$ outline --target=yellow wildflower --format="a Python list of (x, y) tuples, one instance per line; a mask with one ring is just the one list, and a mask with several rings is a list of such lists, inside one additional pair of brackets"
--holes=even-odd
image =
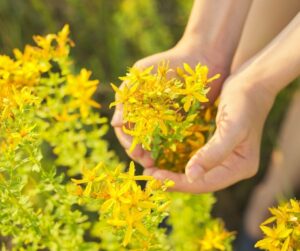
[(133, 161), (131, 161), (129, 167), (129, 169), (127, 173), (121, 173), (119, 176), (119, 178), (123, 179), (123, 184), (122, 189), (124, 189), (126, 191), (131, 188), (134, 192), (136, 192), (138, 187), (136, 183), (136, 181), (140, 180), (147, 181), (152, 180), (153, 178), (152, 176), (140, 175), (135, 175), (135, 166)]
[(95, 101), (92, 98), (97, 88), (97, 86), (99, 82), (98, 80), (89, 80), (90, 76), (91, 76), (91, 72), (86, 70), (87, 69), (82, 69), (79, 75), (78, 76), (68, 75), (67, 82), (67, 93), (74, 97), (74, 100), (71, 101), (71, 106), (74, 108), (79, 108), (81, 114), (83, 118), (87, 117), (89, 113), (90, 107), (100, 108), (100, 105)]
[(123, 220), (108, 220), (108, 223), (115, 226), (121, 226), (126, 227), (126, 230), (122, 245), (126, 247), (130, 242), (132, 237), (133, 232), (134, 228), (144, 235), (148, 237), (149, 233), (143, 224), (143, 220), (149, 213), (149, 211), (140, 211), (134, 208), (131, 209), (127, 209), (125, 213), (125, 219)]
[(223, 224), (219, 221), (215, 221), (212, 225), (213, 226), (206, 227), (204, 235), (199, 242), (200, 246), (200, 251), (217, 251), (215, 250), (221, 251), (225, 251), (227, 250), (226, 245), (226, 241), (227, 241), (232, 238), (233, 234), (232, 232), (227, 232), (224, 228)]
[(257, 242), (255, 246), (256, 247), (267, 250), (272, 250), (276, 249), (284, 251), (286, 251), (289, 244), (290, 238), (290, 236), (293, 230), (291, 229), (286, 228), (285, 224), (281, 224), (276, 227), (277, 228), (272, 228), (264, 226), (261, 226), (261, 229), (266, 236), (263, 240)]
[(71, 179), (76, 185), (83, 184), (87, 184), (85, 189), (83, 193), (83, 195), (88, 196), (91, 194), (93, 184), (100, 181), (105, 179), (107, 175), (104, 173), (98, 175), (98, 172), (101, 167), (104, 164), (100, 163), (97, 165), (92, 169), (91, 170), (84, 167), (82, 170), (83, 176), (83, 178), (81, 179)]
[(125, 82), (120, 90), (112, 83), (112, 87), (116, 94), (116, 101), (110, 104), (111, 107), (122, 103), (123, 115), (123, 122), (127, 125), (123, 127), (124, 132), (132, 136), (133, 140), (132, 144), (129, 150), (131, 153), (137, 144), (142, 144), (143, 148), (147, 150), (152, 150), (154, 134), (167, 138), (177, 134), (180, 142), (183, 139), (179, 137), (184, 133), (178, 129), (187, 127), (190, 122), (191, 114), (187, 114), (194, 103), (200, 106), (203, 103), (208, 101), (206, 95), (209, 90), (206, 85), (218, 77), (217, 75), (210, 79), (207, 78), (208, 70), (206, 66), (197, 65), (194, 70), (186, 64), (177, 71), (180, 78), (170, 78), (166, 76), (170, 70), (167, 63), (159, 64), (156, 72), (152, 74), (153, 66), (149, 67), (144, 70), (140, 70), (134, 67), (130, 69), (126, 76), (119, 78)]
[[(122, 172), (119, 165), (114, 170), (110, 170), (103, 166), (103, 176), (97, 175), (96, 167), (89, 172), (84, 171), (82, 180), (72, 180), (76, 185), (87, 184), (83, 194), (100, 202), (100, 218), (108, 224), (117, 230), (121, 230), (123, 240), (122, 245), (126, 246), (137, 238), (144, 237), (150, 238), (149, 234), (153, 228), (157, 226), (163, 219), (170, 203), (164, 191), (169, 187), (173, 185), (173, 182), (169, 181), (164, 182), (156, 180), (152, 177), (141, 175), (135, 175), (135, 166), (131, 161), (128, 172)], [(135, 182), (140, 180), (147, 181), (146, 189), (142, 189), (140, 185)], [(79, 190), (79, 196), (83, 192)], [(93, 193), (91, 193), (93, 183)]]
[[(265, 250), (271, 250), (269, 251), (277, 250), (281, 251), (298, 250), (300, 247), (300, 203), (297, 201), (292, 199), (289, 203), (285, 203), (277, 208), (271, 208), (270, 211), (272, 215), (271, 217), (261, 224), (261, 229), (266, 237), (256, 243), (255, 247)], [(272, 226), (266, 226), (270, 224)]]

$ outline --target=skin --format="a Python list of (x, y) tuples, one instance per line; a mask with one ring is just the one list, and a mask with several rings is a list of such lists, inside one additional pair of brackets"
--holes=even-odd
[[(297, 15), (291, 23), (267, 46), (244, 64), (225, 81), (220, 100), (219, 110), (217, 116), (217, 129), (212, 139), (191, 158), (186, 167), (186, 174), (179, 174), (155, 168), (149, 154), (139, 148), (130, 156), (146, 167), (145, 173), (152, 175), (159, 179), (171, 179), (175, 181), (175, 190), (186, 192), (198, 193), (219, 190), (239, 181), (253, 176), (256, 172), (258, 167), (261, 136), (264, 123), (269, 111), (278, 92), (283, 88), (300, 73), (300, 52), (297, 48), (300, 40), (300, 15)], [(250, 4), (242, 11), (240, 16), (235, 14), (233, 10), (241, 1), (225, 1), (221, 3), (228, 6), (224, 11), (226, 15), (216, 15), (224, 22), (216, 23), (217, 28), (207, 21), (206, 30), (209, 26), (213, 32), (203, 41), (202, 38), (198, 46), (210, 41), (214, 46), (214, 52), (208, 48), (206, 56), (199, 57), (206, 59), (216, 51), (223, 51), (218, 48), (218, 41), (226, 34), (234, 34), (228, 38), (235, 40), (219, 45), (225, 48), (226, 61), (222, 56), (214, 58), (212, 62), (218, 62), (216, 69), (224, 69), (226, 75), (228, 67), (228, 57), (233, 56), (235, 50), (238, 43), (243, 25), (236, 25), (240, 22), (244, 23)], [(127, 149), (131, 139), (120, 130), (122, 118), (122, 108), (119, 106), (112, 122), (121, 143)], [(209, 5), (214, 3), (220, 6), (219, 1), (195, 1), (195, 6), (209, 10)], [(166, 56), (171, 56), (174, 51), (180, 55), (184, 54), (175, 47), (173, 51), (164, 53), (153, 61), (149, 60), (152, 65), (155, 60), (166, 59)], [(196, 29), (197, 25), (191, 30), (188, 25), (186, 34), (193, 31), (197, 34), (202, 31)], [(200, 27), (203, 20), (198, 16)], [(193, 13), (197, 13), (193, 9), (191, 17), (194, 21)], [(142, 63), (137, 67), (145, 67)], [(213, 65), (207, 64), (213, 69)], [(230, 14), (230, 7), (233, 12)], [(229, 33), (232, 28), (233, 33)], [(180, 46), (177, 48), (186, 48)]]
[[(183, 35), (179, 42), (172, 49), (144, 58), (133, 65), (140, 68), (145, 68), (152, 65), (156, 65), (164, 60), (170, 61), (170, 67), (175, 69), (180, 66), (185, 62), (193, 66), (200, 62), (208, 66), (210, 70), (210, 75), (212, 76), (217, 73), (221, 73), (221, 78), (214, 82), (208, 97), (212, 103), (219, 94), (224, 81), (230, 72), (230, 68), (237, 45), (241, 35), (243, 26), (246, 20), (246, 17), (251, 5), (251, 0), (246, 0), (242, 2), (238, 0), (221, 1), (215, 0), (207, 1), (195, 0), (193, 8), (187, 26)], [(128, 152), (132, 141), (131, 137), (122, 131), (122, 108), (119, 104), (116, 109), (111, 123), (121, 144), (125, 149), (128, 155), (133, 159), (138, 162), (146, 168), (154, 167), (154, 162), (150, 155), (150, 153), (144, 150), (139, 144), (132, 153)], [(206, 15), (211, 12), (215, 15)], [(228, 37), (227, 34), (234, 34)], [(200, 51), (199, 48), (206, 48)]]

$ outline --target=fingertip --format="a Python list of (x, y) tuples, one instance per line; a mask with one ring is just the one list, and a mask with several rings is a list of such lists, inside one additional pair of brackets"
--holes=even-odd
[(132, 142), (132, 138), (131, 136), (124, 133), (121, 127), (114, 127), (115, 133), (118, 139), (121, 144), (125, 149), (129, 149), (131, 146)]
[(142, 164), (144, 168), (150, 168), (154, 166), (155, 164), (155, 162), (151, 155), (151, 152), (146, 151), (144, 150), (142, 158), (142, 162), (143, 162)]
[(126, 148), (125, 150), (128, 156), (132, 158), (133, 159), (137, 160), (141, 159), (142, 155), (143, 157), (143, 152), (144, 150), (140, 147), (142, 146), (138, 145), (132, 150), (134, 151), (130, 151), (130, 149)]

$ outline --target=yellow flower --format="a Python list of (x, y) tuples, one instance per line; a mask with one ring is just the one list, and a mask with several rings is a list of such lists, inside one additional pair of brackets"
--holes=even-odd
[(179, 74), (184, 78), (185, 82), (184, 88), (178, 90), (178, 93), (184, 95), (183, 102), (184, 100), (184, 110), (187, 112), (190, 108), (193, 103), (197, 100), (202, 103), (204, 102), (208, 102), (209, 101), (206, 96), (207, 92), (208, 94), (209, 88), (206, 88), (207, 83), (210, 82), (215, 79), (219, 77), (217, 75), (210, 79), (207, 79), (208, 70), (207, 66), (202, 66), (198, 63), (194, 71), (188, 64), (184, 64), (184, 68), (185, 72), (178, 69)]
[[(300, 246), (300, 203), (297, 201), (292, 199), (291, 201), (282, 205), (277, 208), (271, 208), (270, 211), (273, 217), (271, 217), (261, 224), (261, 229), (265, 235), (263, 239), (257, 242), (255, 246), (261, 249), (273, 251), (274, 250), (285, 251), (294, 250), (298, 250)], [(270, 224), (272, 226), (266, 226)]]
[(67, 122), (72, 121), (78, 118), (78, 115), (76, 114), (70, 114), (67, 109), (63, 109), (63, 111), (59, 114), (55, 114), (53, 115), (56, 120), (62, 122)]
[(128, 102), (133, 103), (137, 101), (132, 97), (134, 93), (138, 87), (139, 86), (138, 83), (134, 83), (136, 84), (130, 86), (130, 88), (129, 88), (127, 83), (124, 83), (124, 87), (121, 89), (118, 88), (118, 87), (111, 83), (111, 85), (113, 89), (116, 93), (117, 94), (117, 98), (115, 102), (113, 102), (110, 104), (110, 108), (119, 104)]
[(224, 228), (223, 224), (219, 221), (217, 221), (212, 224), (212, 226), (208, 226), (205, 230), (204, 236), (202, 238), (199, 242), (200, 246), (200, 251), (217, 251), (215, 250), (225, 251), (226, 249), (226, 240), (227, 240), (233, 236), (233, 232), (227, 232)]
[(272, 250), (276, 249), (284, 251), (287, 251), (290, 239), (290, 234), (291, 234), (293, 230), (291, 229), (285, 228), (287, 227), (283, 224), (279, 224), (276, 228), (270, 228), (265, 226), (261, 226), (262, 231), (263, 231), (266, 236), (263, 240), (258, 241), (255, 245), (255, 247), (256, 247), (267, 250)]
[[(111, 103), (110, 107), (120, 104), (122, 105), (124, 126), (123, 131), (133, 137), (132, 145), (129, 150), (131, 153), (137, 144), (141, 144), (144, 149), (150, 151), (153, 149), (153, 140), (158, 136), (166, 139), (176, 137), (181, 143), (184, 133), (184, 128), (188, 127), (189, 123), (193, 123), (191, 116), (197, 114), (197, 110), (193, 110), (194, 114), (187, 114), (193, 104), (197, 102), (196, 108), (208, 100), (206, 96), (209, 90), (207, 84), (220, 76), (218, 74), (208, 80), (208, 68), (199, 64), (193, 69), (186, 64), (177, 71), (180, 78), (171, 78), (167, 77), (167, 73), (171, 70), (166, 62), (157, 66), (157, 71), (152, 74), (153, 66), (149, 67), (144, 70), (140, 70), (134, 67), (130, 69), (126, 76), (119, 78), (124, 81), (122, 88), (118, 88), (112, 83), (112, 87), (116, 94), (116, 98), (115, 102)], [(205, 121), (210, 120), (211, 116), (208, 112), (205, 117)], [(174, 148), (174, 144), (170, 143)]]
[(82, 171), (83, 175), (83, 178), (81, 179), (71, 179), (76, 185), (83, 184), (87, 184), (85, 189), (83, 193), (83, 195), (88, 196), (91, 194), (93, 184), (97, 182), (101, 181), (105, 179), (107, 175), (104, 173), (103, 173), (99, 175), (97, 174), (99, 170), (102, 166), (104, 164), (100, 163), (97, 165), (92, 169), (91, 170), (84, 167)]
[(130, 189), (131, 189), (135, 192), (137, 191), (138, 187), (136, 181), (140, 180), (141, 181), (146, 181), (153, 180), (153, 178), (152, 176), (140, 175), (135, 175), (135, 166), (133, 161), (131, 161), (130, 164), (129, 169), (127, 173), (122, 173), (118, 176), (123, 180), (123, 184), (122, 189), (125, 189), (123, 190), (127, 191)]
[(74, 42), (69, 38), (70, 30), (69, 25), (65, 25), (62, 29), (58, 34), (56, 37), (56, 42), (57, 40), (58, 47), (56, 50), (56, 56), (60, 57), (67, 56), (69, 53), (69, 49), (68, 45), (73, 46), (74, 46)]
[(92, 99), (92, 97), (96, 90), (99, 82), (98, 80), (89, 80), (90, 76), (91, 76), (91, 72), (86, 70), (87, 69), (82, 69), (80, 72), (79, 76), (68, 75), (67, 80), (67, 93), (71, 95), (74, 99), (71, 102), (71, 106), (74, 108), (79, 108), (81, 114), (83, 118), (87, 117), (89, 113), (90, 107), (100, 108), (100, 106), (97, 102)]
[(149, 79), (153, 79), (153, 76), (150, 74), (154, 67), (152, 66), (150, 66), (143, 70), (141, 70), (136, 67), (129, 68), (129, 72), (124, 77), (120, 77), (120, 80), (125, 81), (127, 81), (132, 84), (141, 83), (143, 83), (143, 81), (148, 81)]
[(117, 220), (111, 219), (113, 220), (108, 220), (108, 223), (115, 226), (121, 226), (126, 227), (126, 230), (122, 245), (126, 247), (130, 242), (132, 237), (133, 231), (135, 229), (145, 236), (147, 236), (150, 234), (143, 224), (143, 220), (148, 214), (149, 216), (149, 212), (148, 210), (144, 211), (140, 211), (135, 208), (131, 208), (133, 209), (127, 209), (125, 213), (125, 219), (123, 220)]
[[(83, 173), (84, 177), (80, 180), (72, 180), (76, 185), (87, 184), (85, 191), (79, 190), (79, 197), (82, 193), (101, 203), (100, 210), (100, 219), (115, 228), (115, 230), (122, 230), (123, 246), (127, 246), (135, 238), (139, 238), (143, 235), (150, 239), (150, 233), (154, 226), (157, 227), (160, 222), (166, 215), (167, 210), (170, 203), (167, 196), (164, 191), (175, 183), (168, 180), (164, 182), (156, 180), (152, 177), (141, 175), (135, 175), (135, 165), (131, 161), (128, 172), (123, 173), (119, 165), (112, 171), (105, 166), (101, 169), (103, 172), (103, 176), (97, 174), (97, 168)], [(139, 180), (147, 181), (146, 189), (142, 189), (140, 185), (136, 183)], [(93, 192), (91, 195), (92, 185), (93, 187)], [(97, 185), (93, 186), (96, 181)]]
[(107, 194), (108, 198), (102, 205), (100, 210), (102, 213), (106, 213), (107, 212), (112, 208), (114, 218), (118, 218), (121, 208), (121, 204), (124, 203), (129, 203), (129, 201), (124, 195), (125, 191), (126, 192), (124, 188), (118, 185), (114, 185), (108, 182), (107, 183), (107, 190), (108, 188)]

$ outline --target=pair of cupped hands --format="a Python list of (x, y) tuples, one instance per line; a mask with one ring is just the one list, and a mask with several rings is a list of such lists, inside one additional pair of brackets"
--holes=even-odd
[(202, 148), (198, 150), (188, 162), (185, 169), (185, 174), (181, 173), (175, 173), (170, 171), (157, 168), (150, 152), (144, 150), (139, 144), (132, 153), (128, 152), (132, 142), (132, 137), (124, 133), (122, 129), (123, 124), (122, 111), (122, 105), (117, 106), (111, 123), (114, 128), (117, 137), (129, 156), (144, 167), (144, 174), (153, 176), (157, 179), (162, 180), (168, 179), (173, 180), (175, 184), (172, 190), (184, 192), (198, 193), (209, 192), (219, 190), (229, 186), (241, 180), (251, 177), (256, 174), (259, 164), (259, 156), (262, 132), (265, 120), (273, 102), (273, 98), (264, 90), (253, 84), (257, 80), (248, 78), (246, 74), (243, 74), (243, 70), (238, 70), (238, 75), (234, 72), (230, 74), (230, 63), (225, 63), (225, 60), (219, 60), (218, 53), (208, 53), (200, 52), (198, 48), (186, 43), (179, 43), (173, 48), (164, 52), (150, 56), (136, 62), (134, 66), (142, 69), (152, 65), (157, 65), (163, 61), (168, 61), (171, 69), (182, 67), (183, 63), (187, 63), (194, 67), (199, 62), (209, 67), (210, 75), (220, 73), (222, 77), (212, 83), (209, 95), (210, 102), (214, 102), (220, 94), (219, 106), (216, 119), (216, 129), (213, 136)]

